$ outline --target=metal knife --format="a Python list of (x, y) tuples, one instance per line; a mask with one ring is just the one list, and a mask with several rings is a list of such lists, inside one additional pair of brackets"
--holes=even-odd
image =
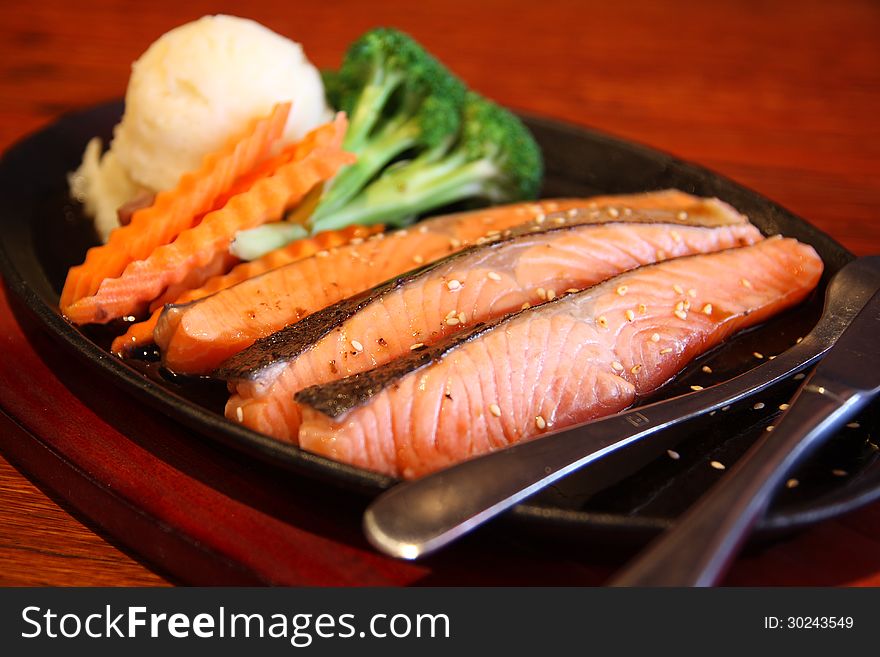
[(823, 314), (816, 326), (802, 341), (777, 357), (739, 376), (701, 391), (644, 406), (474, 459), (411, 482), (399, 484), (378, 497), (364, 513), (364, 530), (371, 543), (381, 551), (400, 558), (415, 559), (443, 547), (514, 505), (578, 469), (585, 467), (640, 441), (645, 441), (663, 430), (751, 396), (814, 364), (825, 354), (880, 287), (880, 256), (858, 258), (841, 269), (828, 284)]

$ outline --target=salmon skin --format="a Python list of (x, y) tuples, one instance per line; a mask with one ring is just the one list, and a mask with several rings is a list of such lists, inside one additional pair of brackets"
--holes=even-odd
[(224, 363), (216, 376), (230, 380), (233, 393), (226, 407), (226, 416), (260, 432), (296, 442), (299, 410), (291, 400), (294, 393), (306, 387), (361, 372), (409, 353), (413, 344), (432, 344), (452, 333), (563, 294), (592, 286), (627, 270), (667, 259), (752, 244), (762, 239), (761, 233), (723, 202), (704, 199), (685, 214), (675, 210), (636, 209), (623, 216), (613, 208), (551, 213), (540, 223), (532, 222), (504, 231), (485, 244), (473, 246), (318, 311), (303, 320), (257, 342)]
[(749, 246), (707, 255), (690, 256), (640, 268), (599, 285), (464, 331), (372, 370), (301, 391), (294, 396), (301, 408), (300, 447), (336, 460), (397, 477), (414, 478), (483, 453), (622, 410), (665, 383), (695, 357), (715, 346), (736, 331), (758, 324), (774, 314), (803, 300), (818, 282), (824, 265), (813, 249), (792, 239), (774, 238)]
[(636, 195), (601, 197), (590, 199), (559, 199), (502, 206), (426, 220), (416, 226), (387, 235), (375, 236), (362, 243), (354, 243), (304, 259), (248, 280), (205, 298), (185, 304), (166, 306), (153, 333), (161, 351), (164, 366), (177, 374), (207, 375), (223, 361), (256, 341), (330, 304), (374, 286), (394, 276), (458, 250), (487, 236), (552, 212), (613, 206), (621, 212), (629, 208), (656, 207), (674, 208), (685, 214), (699, 199), (674, 190)]

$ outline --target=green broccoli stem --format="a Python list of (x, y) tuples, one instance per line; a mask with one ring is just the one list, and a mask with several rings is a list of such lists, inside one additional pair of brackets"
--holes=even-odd
[(363, 147), (382, 113), (389, 98), (403, 80), (403, 76), (399, 74), (389, 74), (376, 69), (369, 83), (364, 86), (360, 93), (356, 104), (349, 118), (349, 124), (344, 144), (347, 149), (352, 151), (357, 152)]
[(411, 119), (387, 128), (378, 136), (365, 145), (357, 155), (357, 161), (341, 170), (336, 176), (322, 198), (313, 215), (313, 221), (317, 221), (341, 208), (349, 201), (382, 169), (390, 162), (417, 143), (420, 132), (418, 121)]
[(404, 167), (390, 175), (383, 176), (366, 188), (363, 193), (337, 211), (313, 222), (312, 231), (335, 230), (355, 224), (369, 225), (383, 223), (389, 226), (401, 226), (410, 223), (419, 215), (429, 210), (469, 198), (486, 197), (494, 199), (489, 186), (499, 173), (497, 166), (487, 158), (450, 166), (446, 161), (440, 164), (418, 167), (413, 171), (407, 171), (412, 167)]

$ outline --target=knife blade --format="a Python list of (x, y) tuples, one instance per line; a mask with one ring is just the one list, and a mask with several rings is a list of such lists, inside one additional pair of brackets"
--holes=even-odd
[(718, 582), (735, 556), (751, 529), (765, 512), (773, 496), (797, 464), (804, 460), (880, 393), (880, 352), (877, 348), (876, 337), (880, 327), (880, 292), (877, 292), (844, 332), (812, 373), (805, 380), (776, 426), (752, 447), (723, 479), (619, 576), (611, 584), (618, 586), (710, 586)]

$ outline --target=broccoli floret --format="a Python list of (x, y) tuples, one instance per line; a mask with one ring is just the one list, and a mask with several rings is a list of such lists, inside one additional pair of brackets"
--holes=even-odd
[(338, 210), (314, 222), (314, 230), (336, 229), (356, 223), (365, 224), (383, 223), (398, 226), (411, 222), (420, 214), (439, 207), (468, 199), (476, 199), (494, 203), (509, 202), (533, 198), (538, 194), (543, 174), (543, 163), (540, 150), (529, 131), (515, 115), (474, 92), (468, 92), (465, 102), (462, 126), (456, 139), (442, 141), (411, 160), (389, 167), (359, 194)]
[(324, 72), (325, 87), (329, 102), (349, 115), (349, 126), (343, 146), (357, 155), (357, 162), (340, 172), (326, 191), (312, 218), (316, 222), (340, 209), (387, 165), (404, 154), (409, 155), (433, 148), (458, 132), (466, 90), (464, 84), (409, 36), (393, 29), (381, 28), (369, 31), (350, 46), (338, 72)]

